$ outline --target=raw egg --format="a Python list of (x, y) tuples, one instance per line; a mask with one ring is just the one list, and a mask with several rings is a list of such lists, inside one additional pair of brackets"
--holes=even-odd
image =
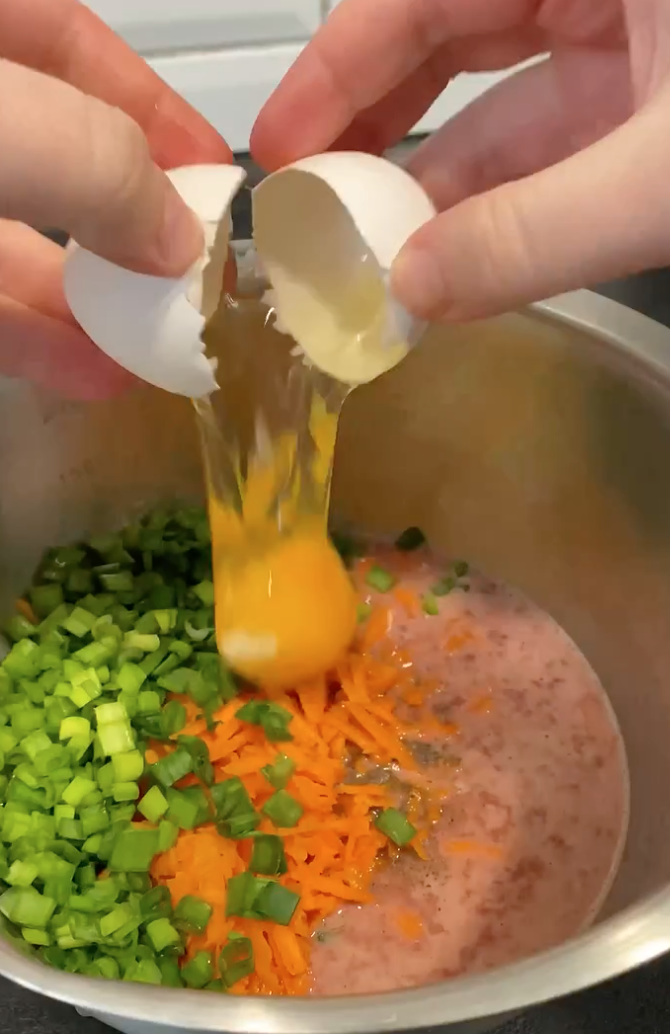
[[(205, 231), (205, 253), (184, 278), (169, 280), (126, 271), (74, 245), (65, 264), (65, 293), (74, 315), (94, 342), (126, 369), (154, 385), (193, 398), (203, 444), (212, 535), (218, 649), (234, 670), (271, 692), (305, 682), (329, 670), (349, 647), (356, 627), (356, 598), (352, 583), (327, 534), (328, 498), (339, 411), (348, 390), (394, 367), (415, 343), (422, 329), (389, 294), (388, 277), (393, 260), (409, 236), (436, 213), (421, 187), (403, 170), (382, 159), (355, 153), (332, 153), (301, 161), (268, 177), (253, 192), (254, 233), (258, 256), (271, 285), (264, 300), (253, 304), (266, 322), (265, 335), (289, 334), (293, 340), (284, 347), (292, 362), (273, 397), (301, 386), (303, 407), (285, 406), (290, 418), (279, 425), (266, 418), (271, 396), (263, 392), (264, 359), (257, 354), (244, 419), (255, 431), (241, 447), (238, 434), (222, 431), (220, 397), (235, 406), (239, 392), (234, 381), (232, 339), (223, 330), (217, 360), (208, 355), (203, 337), (228, 305), (234, 317), (236, 306), (223, 290), (223, 273), (229, 251), (230, 205), (245, 176), (242, 170), (229, 166), (200, 166), (172, 170), (171, 180), (202, 221)], [(334, 384), (338, 405), (327, 405)]]

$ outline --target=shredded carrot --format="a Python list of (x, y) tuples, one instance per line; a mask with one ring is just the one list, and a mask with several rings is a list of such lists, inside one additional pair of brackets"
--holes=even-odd
[(472, 713), (479, 714), (489, 714), (493, 708), (493, 700), (491, 694), (487, 693), (473, 699), (467, 706), (467, 710)]
[(35, 614), (30, 603), (23, 598), (16, 599), (15, 607), (16, 611), (32, 624), (35, 625), (39, 624), (39, 619)]
[(442, 838), (439, 845), (441, 854), (446, 857), (453, 856), (460, 856), (496, 860), (504, 858), (505, 852), (501, 846), (493, 843), (465, 840)]
[(402, 606), (408, 616), (413, 617), (417, 616), (421, 611), (421, 603), (417, 593), (402, 586), (397, 586), (393, 592), (394, 597), (398, 603)]
[[(409, 846), (424, 860), (430, 828), (439, 819), (445, 794), (420, 772), (405, 740), (437, 723), (442, 737), (457, 727), (436, 721), (426, 702), (432, 686), (415, 682), (411, 657), (388, 640), (394, 615), (393, 608), (377, 604), (359, 632), (356, 644), (331, 675), (313, 680), (273, 700), (291, 713), (291, 740), (270, 743), (261, 728), (236, 717), (244, 698), (231, 701), (216, 713), (214, 727), (209, 731), (196, 704), (184, 698), (188, 721), (183, 733), (200, 737), (207, 746), (216, 782), (235, 776), (241, 779), (255, 809), (262, 813), (258, 832), (282, 836), (287, 870), (278, 880), (301, 897), (288, 927), (226, 915), (227, 880), (248, 870), (251, 853), (250, 841), (224, 838), (212, 823), (181, 832), (174, 846), (154, 859), (151, 874), (154, 881), (167, 887), (175, 905), (187, 894), (204, 898), (214, 910), (204, 933), (186, 938), (189, 959), (202, 949), (218, 955), (232, 933), (251, 938), (254, 954), (254, 973), (233, 985), (233, 994), (300, 995), (308, 993), (311, 939), (317, 925), (347, 904), (362, 905), (372, 900), (372, 881), (381, 857), (394, 860), (400, 851), (374, 825), (379, 809), (402, 804), (397, 785), (366, 782), (377, 766), (392, 766), (397, 776), (411, 786), (408, 817), (417, 830)], [(285, 789), (303, 807), (302, 815), (291, 829), (276, 829), (261, 809), (275, 791), (262, 772), (285, 754), (295, 765)], [(398, 929), (410, 940), (417, 940), (423, 932), (421, 916), (407, 909), (397, 916)], [(394, 590), (394, 599), (409, 615), (421, 612), (418, 595), (401, 587)], [(418, 725), (395, 713), (396, 703), (419, 708)], [(152, 764), (173, 746), (152, 743), (145, 757)], [(466, 854), (465, 841), (450, 841), (439, 848), (445, 852)], [(450, 636), (450, 650), (467, 641), (468, 632)], [(357, 563), (358, 576), (365, 577), (366, 561)], [(354, 774), (357, 782), (344, 782)]]
[(396, 924), (400, 932), (409, 940), (416, 941), (423, 935), (423, 923), (419, 914), (412, 910), (402, 910), (396, 914), (395, 919)]

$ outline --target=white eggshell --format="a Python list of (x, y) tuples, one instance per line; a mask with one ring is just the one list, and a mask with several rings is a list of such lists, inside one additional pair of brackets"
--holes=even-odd
[[(330, 152), (296, 162), (263, 180), (253, 191), (254, 238), (258, 252), (271, 282), (280, 330), (290, 332), (315, 366), (350, 385), (370, 381), (398, 363), (417, 340), (423, 328), (393, 298), (387, 288), (390, 266), (409, 237), (436, 214), (434, 205), (418, 183), (405, 170), (382, 158), (354, 152)], [(348, 316), (341, 301), (361, 274), (385, 286), (383, 333), (362, 343), (354, 334), (341, 333)]]
[(215, 311), (221, 294), (230, 230), (230, 206), (246, 175), (243, 169), (228, 165), (203, 165), (172, 169), (168, 175), (181, 196), (203, 223), (205, 246), (202, 258), (180, 279), (158, 277), (129, 271), (76, 246), (70, 249), (65, 263), (64, 284), (66, 298), (75, 318), (98, 347), (123, 367), (145, 381), (171, 392), (195, 398), (211, 393), (217, 386), (212, 362), (205, 355), (201, 335), (207, 318)]

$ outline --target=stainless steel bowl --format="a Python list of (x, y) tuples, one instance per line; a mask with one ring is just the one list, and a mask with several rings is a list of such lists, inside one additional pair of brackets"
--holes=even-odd
[[(619, 875), (597, 925), (564, 946), (494, 972), (406, 992), (335, 999), (248, 999), (92, 980), (51, 970), (0, 942), (0, 972), (27, 987), (71, 1004), (130, 1034), (157, 1034), (164, 1030), (323, 1034), (448, 1026), (460, 1032), (484, 1031), (503, 1015), (618, 975), (670, 948), (670, 809), (664, 800), (670, 772), (670, 332), (612, 302), (581, 292), (525, 312), (469, 327), (432, 330), (422, 345), (395, 371), (353, 395), (346, 406), (338, 447), (333, 502), (336, 515), (384, 534), (419, 523), (435, 543), (520, 587), (564, 624), (602, 677), (617, 713), (627, 746), (632, 780), (632, 810), (629, 840)], [(186, 401), (147, 388), (114, 403), (83, 407), (40, 396), (24, 385), (0, 381), (0, 587), (4, 606), (24, 584), (44, 547), (122, 523), (131, 513), (171, 496), (200, 495), (201, 477), (191, 412)]]

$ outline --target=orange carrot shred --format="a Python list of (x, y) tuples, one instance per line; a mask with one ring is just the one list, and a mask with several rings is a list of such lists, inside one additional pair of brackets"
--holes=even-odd
[[(353, 649), (329, 677), (316, 679), (273, 699), (291, 714), (289, 741), (270, 743), (262, 729), (235, 717), (244, 698), (229, 702), (214, 715), (217, 724), (209, 732), (194, 701), (182, 699), (187, 711), (186, 735), (199, 735), (208, 748), (216, 783), (234, 776), (242, 781), (254, 808), (261, 814), (258, 832), (282, 836), (287, 869), (279, 882), (300, 894), (300, 900), (288, 927), (226, 915), (227, 881), (249, 870), (251, 842), (225, 838), (212, 823), (181, 831), (175, 844), (153, 860), (152, 880), (167, 887), (175, 905), (188, 894), (205, 899), (214, 910), (204, 933), (187, 937), (186, 951), (188, 959), (204, 949), (218, 957), (232, 933), (250, 938), (254, 954), (254, 972), (230, 988), (232, 994), (301, 995), (308, 993), (311, 939), (315, 927), (346, 904), (362, 905), (372, 900), (371, 885), (380, 857), (397, 858), (398, 850), (375, 826), (376, 809), (400, 804), (397, 788), (366, 781), (378, 765), (399, 765), (408, 783), (417, 783), (410, 795), (409, 819), (418, 829), (409, 846), (425, 859), (427, 834), (440, 815), (444, 794), (435, 795), (403, 740), (419, 727), (398, 718), (394, 707), (396, 699), (417, 706), (426, 704), (427, 686), (416, 686), (407, 653), (389, 648), (385, 641), (393, 621), (392, 609), (376, 604)], [(294, 763), (285, 789), (304, 809), (294, 827), (278, 830), (261, 810), (275, 789), (262, 772), (282, 754)], [(421, 918), (409, 909), (395, 917), (400, 932), (412, 941), (422, 934)], [(395, 598), (410, 614), (420, 604), (414, 594), (396, 588)], [(151, 764), (173, 748), (173, 743), (151, 743), (145, 755)], [(468, 853), (456, 840), (439, 846), (447, 853)], [(428, 713), (420, 717), (422, 733), (434, 718)], [(344, 782), (346, 774), (356, 772), (358, 782)]]

